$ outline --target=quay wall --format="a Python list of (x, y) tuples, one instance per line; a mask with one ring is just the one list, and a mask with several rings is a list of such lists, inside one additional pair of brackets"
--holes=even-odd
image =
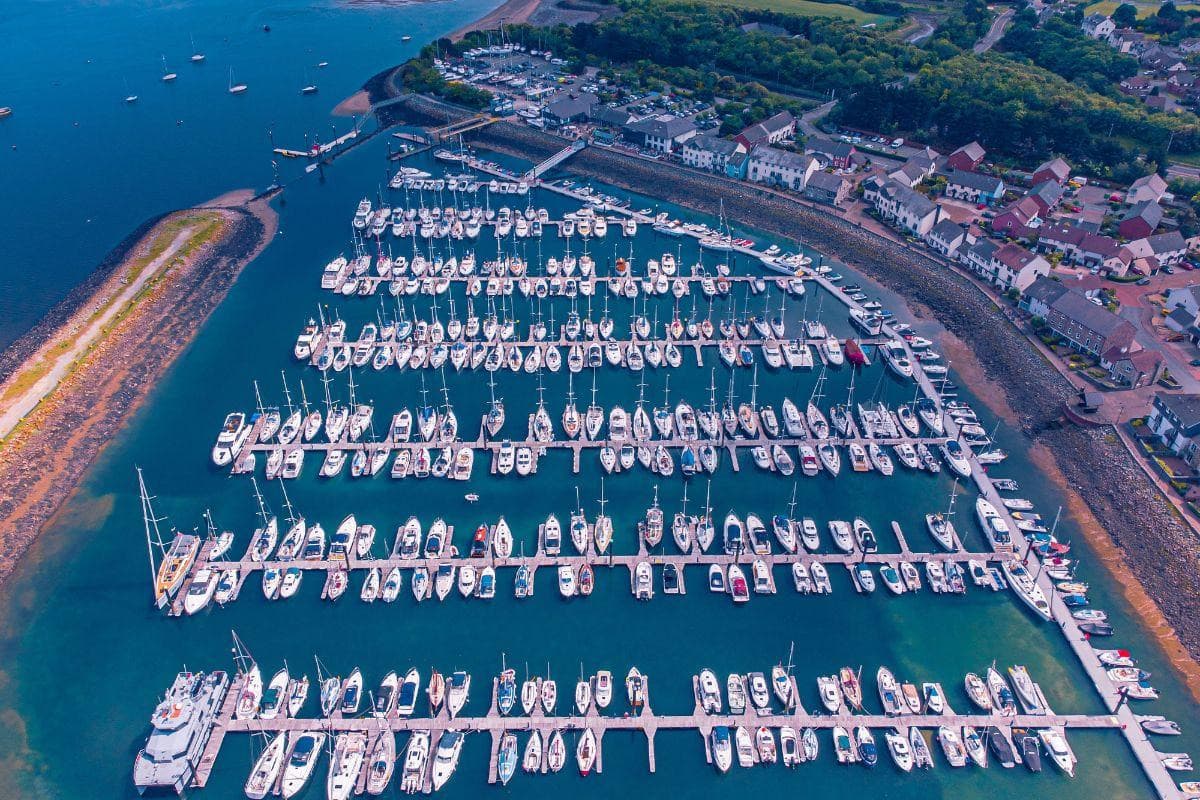
[[(1027, 438), (1050, 452), (1066, 487), (1077, 493), (1105, 529), (1092, 534), (1098, 550), (1105, 551), (1109, 538), (1194, 660), (1200, 658), (1200, 617), (1195, 614), (1196, 598), (1200, 597), (1200, 549), (1191, 529), (1146, 477), (1110, 429), (1082, 429), (1062, 422), (1062, 404), (1075, 396), (1074, 389), (1041, 355), (996, 305), (966, 278), (917, 250), (900, 245), (833, 214), (794, 202), (755, 186), (591, 146), (560, 165), (559, 169), (640, 193), (653, 186), (654, 195), (714, 216), (723, 200), (726, 215), (768, 232), (798, 240), (833, 256), (903, 296), (917, 316), (931, 316), (969, 347), (991, 380), (1000, 387)], [(563, 148), (564, 140), (522, 125), (499, 122), (468, 135), (481, 146), (537, 162)], [(423, 97), (413, 97), (390, 108), (413, 123), (437, 124), (469, 115), (466, 111)], [(1160, 639), (1169, 643), (1171, 631), (1161, 631)]]

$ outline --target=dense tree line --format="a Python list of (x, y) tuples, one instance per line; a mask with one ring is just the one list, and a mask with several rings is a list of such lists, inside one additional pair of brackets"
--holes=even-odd
[(1200, 148), (1200, 128), (1194, 115), (1153, 113), (1137, 101), (1104, 97), (1039, 68), (1022, 65), (992, 53), (982, 57), (964, 54), (923, 69), (911, 83), (902, 87), (868, 86), (840, 106), (836, 113), (847, 124), (913, 133), (933, 141), (957, 144), (976, 139), (994, 153), (1032, 161), (1058, 153), (1098, 175), (1140, 170), (1136, 160), (1140, 149), (1150, 153), (1149, 162), (1164, 163), (1166, 146), (1185, 153)]
[(1053, 15), (1039, 29), (1036, 15), (1028, 9), (1018, 14), (999, 44), (1003, 51), (1018, 58), (1024, 58), (1070, 81), (1078, 83), (1103, 94), (1112, 94), (1117, 91), (1115, 84), (1137, 72), (1138, 66), (1136, 59), (1120, 52), (1106, 43), (1090, 38), (1083, 33), (1079, 26)]

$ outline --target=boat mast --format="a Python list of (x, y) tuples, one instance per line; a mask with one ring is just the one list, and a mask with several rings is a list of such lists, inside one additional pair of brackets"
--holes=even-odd
[(280, 487), (283, 494), (284, 501), (284, 505), (287, 511), (287, 518), (293, 526), (297, 521), (297, 518), (295, 517), (293, 508), (286, 492), (286, 481), (280, 480)]
[(262, 399), (256, 378), (253, 382), (255, 392), (257, 408), (261, 416), (266, 414), (265, 410), (263, 406)]
[(289, 389), (286, 380), (286, 373), (281, 369), (281, 378), (283, 385), (285, 400), (288, 409), (289, 417), (294, 411), (294, 407), (291, 398)]
[(231, 630), (234, 646), (233, 650), (235, 663), (237, 669), (240, 674), (246, 674), (253, 668), (256, 663), (242, 641), (238, 636), (235, 630)]
[(166, 593), (159, 593), (157, 587), (159, 566), (155, 559), (155, 546), (158, 550), (160, 560), (165, 556), (165, 549), (158, 524), (163, 518), (157, 518), (153, 510), (150, 496), (144, 482), (143, 473), (141, 467), (136, 467), (138, 478), (140, 499), (142, 508), (151, 576), (151, 585), (155, 595), (156, 604), (160, 609), (168, 599)]
[(251, 479), (254, 492), (259, 508), (259, 513), (265, 528), (268, 524), (268, 517), (264, 501), (258, 486), (255, 476), (251, 474)]

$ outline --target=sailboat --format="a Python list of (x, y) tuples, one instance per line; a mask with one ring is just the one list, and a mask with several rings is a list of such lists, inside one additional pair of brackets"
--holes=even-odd
[(169, 548), (164, 544), (158, 524), (162, 519), (155, 516), (141, 469), (137, 468), (140, 495), (156, 606), (162, 609), (179, 590), (189, 572), (201, 545), (201, 539), (198, 535), (176, 532)]
[(165, 82), (170, 82), (176, 80), (177, 76), (177, 73), (170, 71), (166, 64), (165, 55), (162, 55), (163, 74), (161, 79)]
[(131, 92), (127, 81), (124, 81), (124, 83), (127, 94), (124, 100), (125, 103), (130, 104), (136, 103), (138, 99), (138, 95)]
[(234, 76), (233, 69), (231, 66), (229, 73), (228, 92), (231, 94), (240, 94), (245, 92), (249, 87), (245, 84), (241, 83), (234, 84)]
[(193, 53), (190, 58), (190, 61), (194, 64), (202, 63), (205, 59), (205, 54), (197, 50), (194, 41), (194, 36), (189, 36)]
[(307, 72), (305, 69), (304, 78), (304, 84), (300, 92), (303, 95), (310, 95), (318, 92), (318, 87), (314, 84), (310, 83), (307, 76)]

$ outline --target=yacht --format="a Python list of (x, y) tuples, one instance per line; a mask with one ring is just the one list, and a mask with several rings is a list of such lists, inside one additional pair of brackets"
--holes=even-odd
[(326, 736), (325, 732), (314, 731), (308, 732), (292, 733), (287, 763), (284, 769), (280, 786), (281, 796), (286, 800), (298, 794), (307, 784), (319, 759)]
[(213, 728), (213, 723), (229, 689), (229, 679), (225, 672), (209, 673), (179, 673), (151, 718), (152, 730), (144, 748), (137, 755), (134, 765), (134, 782), (140, 794), (151, 790), (170, 789), (181, 795), (190, 783)]
[(435, 792), (445, 785), (456, 769), (464, 741), (464, 733), (452, 730), (446, 730), (439, 740), (432, 768), (432, 787)]
[(361, 732), (343, 732), (336, 736), (327, 779), (326, 790), (328, 800), (349, 800), (366, 757), (367, 735)]

